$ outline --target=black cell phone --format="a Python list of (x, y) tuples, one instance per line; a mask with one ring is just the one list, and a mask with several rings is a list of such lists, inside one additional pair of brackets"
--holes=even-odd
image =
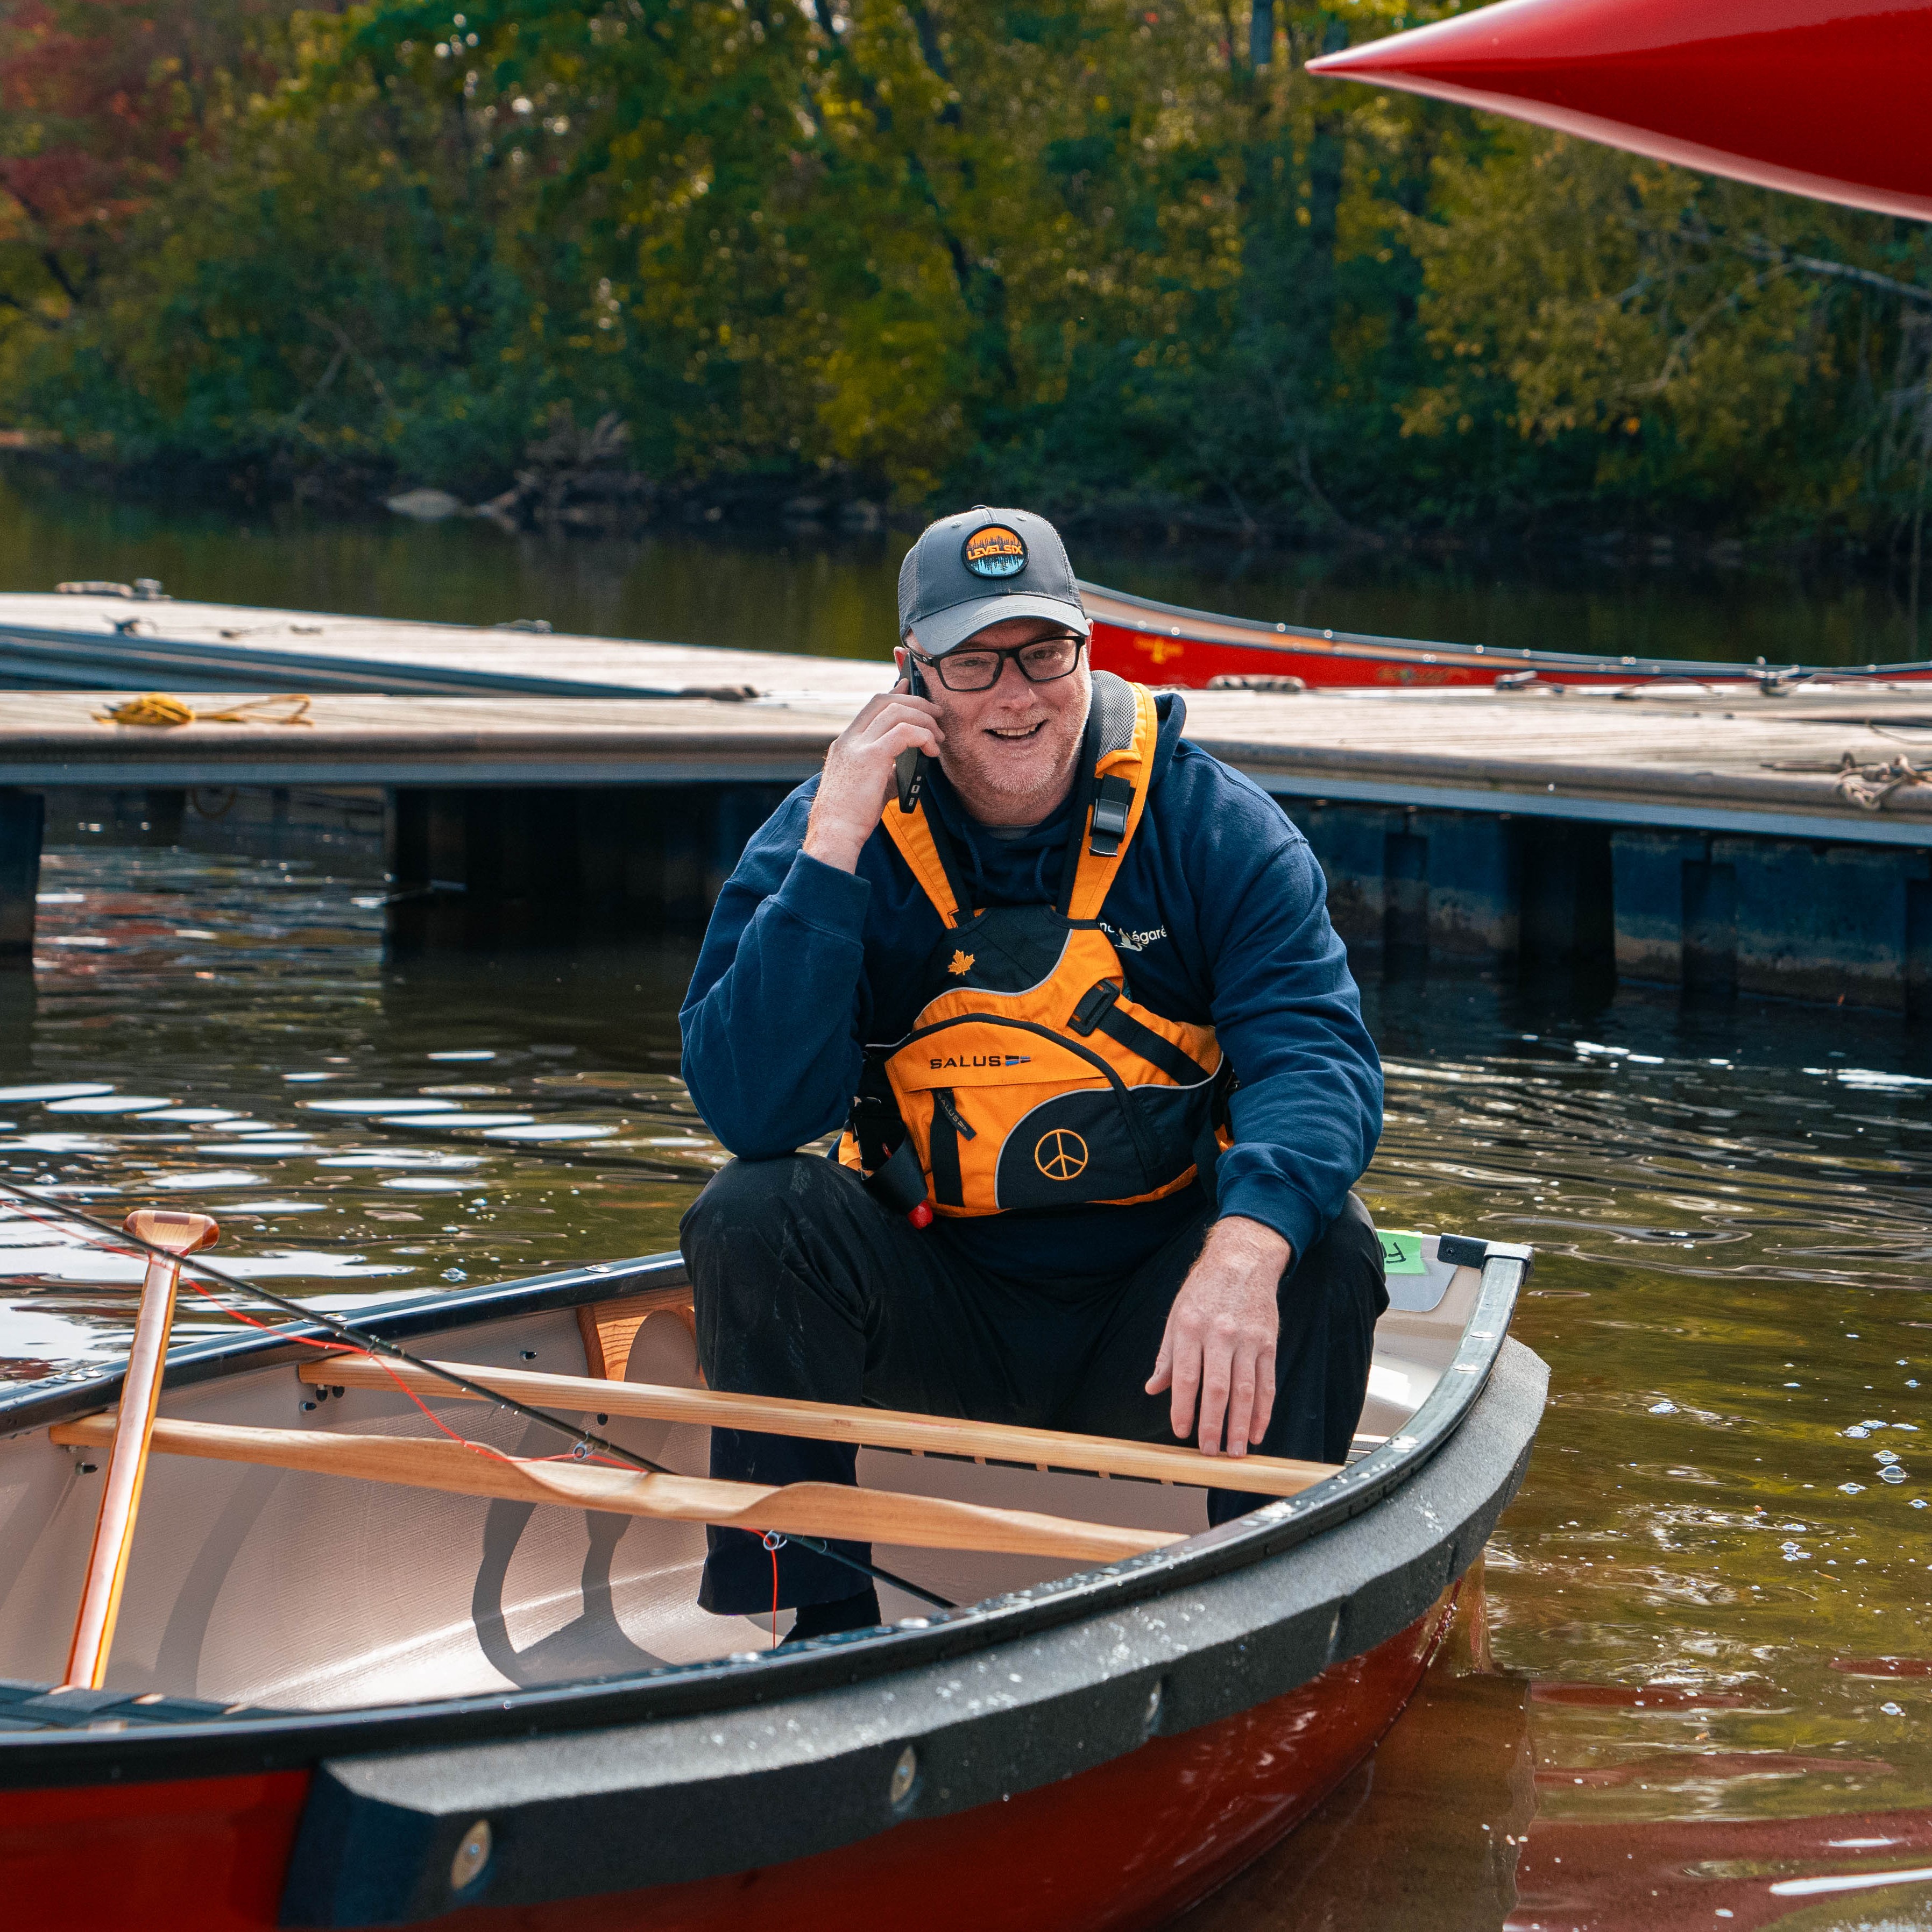
[[(922, 786), (928, 755), (916, 748), (909, 748), (897, 756), (895, 768), (898, 805), (902, 813), (910, 813), (916, 803)], [(926, 687), (916, 660), (908, 658), (906, 674), (908, 680), (908, 694), (920, 697), (926, 696)]]

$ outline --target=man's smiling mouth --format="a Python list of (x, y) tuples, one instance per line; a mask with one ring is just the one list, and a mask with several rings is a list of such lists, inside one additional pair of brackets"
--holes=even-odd
[(1041, 720), (1025, 727), (1005, 728), (993, 727), (986, 728), (988, 735), (1008, 742), (1022, 742), (1034, 735), (1043, 728), (1046, 720)]

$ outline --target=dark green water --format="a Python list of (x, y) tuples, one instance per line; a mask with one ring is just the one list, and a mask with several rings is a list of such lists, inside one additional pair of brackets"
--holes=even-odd
[[(897, 567), (910, 537), (745, 536), (677, 527), (634, 541), (506, 533), (477, 520), (422, 525), (380, 512), (354, 523), (266, 511), (257, 521), (101, 500), (56, 486), (44, 472), (19, 464), (0, 473), (0, 590), (46, 590), (62, 580), (155, 577), (175, 595), (242, 604), (484, 623), (541, 617), (561, 632), (883, 658), (892, 644)], [(1124, 542), (1100, 528), (1069, 530), (1070, 552), (1081, 575), (1123, 590), (1210, 610), (1359, 632), (1495, 645), (1743, 661), (1860, 663), (1918, 658), (1932, 649), (1932, 621), (1921, 615), (1916, 646), (1902, 597), (1880, 581), (1807, 576), (1778, 568), (1610, 561), (1600, 556), (1438, 561), (1408, 554), (1211, 551)]]
[[(1932, 1866), (1932, 1049), (1883, 1021), (1767, 1006), (1700, 1018), (1643, 995), (1580, 1008), (1450, 982), (1371, 990), (1370, 1012), (1390, 1069), (1388, 1133), (1363, 1191), (1384, 1221), (1532, 1240), (1540, 1256), (1516, 1329), (1552, 1365), (1552, 1400), (1527, 1486), (1492, 1542), (1479, 1600), (1386, 1744), (1307, 1828), (1189, 1922), (1200, 1932), (1390, 1932), (1390, 1928), (1932, 1925), (1932, 1877), (1880, 1882)], [(0, 1170), (116, 1219), (136, 1200), (189, 1202), (220, 1217), (226, 1266), (336, 1304), (667, 1248), (694, 1190), (721, 1156), (676, 1082), (675, 1011), (690, 957), (675, 946), (398, 971), (381, 962), (378, 878), (172, 851), (50, 853), (34, 994), (18, 990), (0, 1036)], [(0, 1289), (0, 1354), (10, 1377), (53, 1377), (124, 1345), (136, 1265), (0, 1218), (11, 1285)], [(219, 1320), (188, 1300), (184, 1327)]]

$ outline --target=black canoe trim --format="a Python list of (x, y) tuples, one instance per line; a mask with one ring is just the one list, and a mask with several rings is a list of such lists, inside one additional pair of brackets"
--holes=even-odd
[[(1331, 1479), (1173, 1546), (882, 1631), (826, 1638), (774, 1652), (469, 1697), (325, 1712), (226, 1712), (219, 1720), (92, 1731), (0, 1731), (0, 1790), (208, 1776), (308, 1767), (339, 1754), (440, 1748), (722, 1712), (866, 1681), (1084, 1620), (1266, 1560), (1362, 1514), (1414, 1477), (1452, 1439), (1484, 1389), (1503, 1343), (1531, 1251), (1515, 1245), (1487, 1242), (1477, 1304), (1455, 1358), (1405, 1431)], [(361, 1314), (357, 1324), (392, 1340), (567, 1307), (685, 1280), (682, 1258), (674, 1252), (392, 1304)], [(295, 1360), (308, 1352), (285, 1336), (322, 1332), (292, 1324), (279, 1334), (249, 1334), (171, 1352), (164, 1386), (172, 1388)], [(0, 1402), (0, 1436), (16, 1434), (111, 1404), (122, 1379), (118, 1372), (28, 1391)]]

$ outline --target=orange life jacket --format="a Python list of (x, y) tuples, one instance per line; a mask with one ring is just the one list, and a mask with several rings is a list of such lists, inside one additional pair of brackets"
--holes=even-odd
[(909, 812), (889, 799), (883, 825), (948, 929), (926, 969), (924, 1002), (902, 1040), (867, 1046), (865, 1078), (838, 1155), (902, 1212), (924, 1198), (939, 1215), (968, 1217), (1157, 1199), (1190, 1186), (1210, 1132), (1222, 1059), (1212, 1028), (1174, 1021), (1134, 1003), (1126, 971), (1098, 916), (1146, 811), (1158, 727), (1153, 697), (1146, 688), (1097, 671), (1082, 761), (1082, 799), (1061, 902), (962, 911), (965, 894), (943, 828), (918, 801)]

